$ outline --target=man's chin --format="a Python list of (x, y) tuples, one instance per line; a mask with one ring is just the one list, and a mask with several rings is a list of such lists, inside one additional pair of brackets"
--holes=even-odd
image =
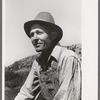
[(35, 49), (37, 53), (38, 52), (42, 52), (44, 50), (39, 49)]

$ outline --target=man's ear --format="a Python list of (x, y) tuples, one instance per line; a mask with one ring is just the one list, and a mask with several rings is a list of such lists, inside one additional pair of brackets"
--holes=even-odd
[(51, 35), (52, 40), (55, 40), (57, 37), (57, 33), (58, 32), (54, 31), (51, 33), (52, 37)]

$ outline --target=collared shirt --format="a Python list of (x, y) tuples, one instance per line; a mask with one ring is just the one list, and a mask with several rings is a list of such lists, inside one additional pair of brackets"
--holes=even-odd
[(75, 53), (70, 50), (67, 50), (66, 48), (59, 46), (55, 46), (55, 47), (52, 52), (48, 60), (48, 63), (46, 67), (48, 67), (49, 68), (45, 71), (43, 71), (41, 66), (37, 61), (37, 60), (34, 61), (30, 72), (24, 84), (20, 90), (20, 91), (16, 97), (15, 96), (15, 100), (81, 100), (81, 65), (80, 61)]

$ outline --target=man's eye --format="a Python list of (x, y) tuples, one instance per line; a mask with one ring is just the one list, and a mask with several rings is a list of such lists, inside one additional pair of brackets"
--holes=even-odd
[(37, 31), (36, 30), (36, 34), (42, 35), (41, 34), (44, 32)]
[(32, 38), (34, 36), (34, 32), (31, 32), (30, 35)]

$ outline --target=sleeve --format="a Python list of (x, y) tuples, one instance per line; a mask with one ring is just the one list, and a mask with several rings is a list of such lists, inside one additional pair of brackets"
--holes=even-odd
[(35, 100), (33, 99), (37, 96), (35, 95), (38, 95), (40, 90), (38, 89), (40, 89), (39, 84), (38, 73), (36, 69), (37, 65), (36, 66), (35, 61), (32, 66), (31, 70), (24, 84), (21, 88), (19, 93), (18, 94), (15, 98), (14, 100)]
[(60, 84), (61, 84), (59, 89), (57, 93), (54, 98), (54, 100), (81, 100), (81, 64), (79, 60), (75, 57), (70, 57), (68, 58), (64, 58), (62, 62), (62, 65), (60, 75)]

